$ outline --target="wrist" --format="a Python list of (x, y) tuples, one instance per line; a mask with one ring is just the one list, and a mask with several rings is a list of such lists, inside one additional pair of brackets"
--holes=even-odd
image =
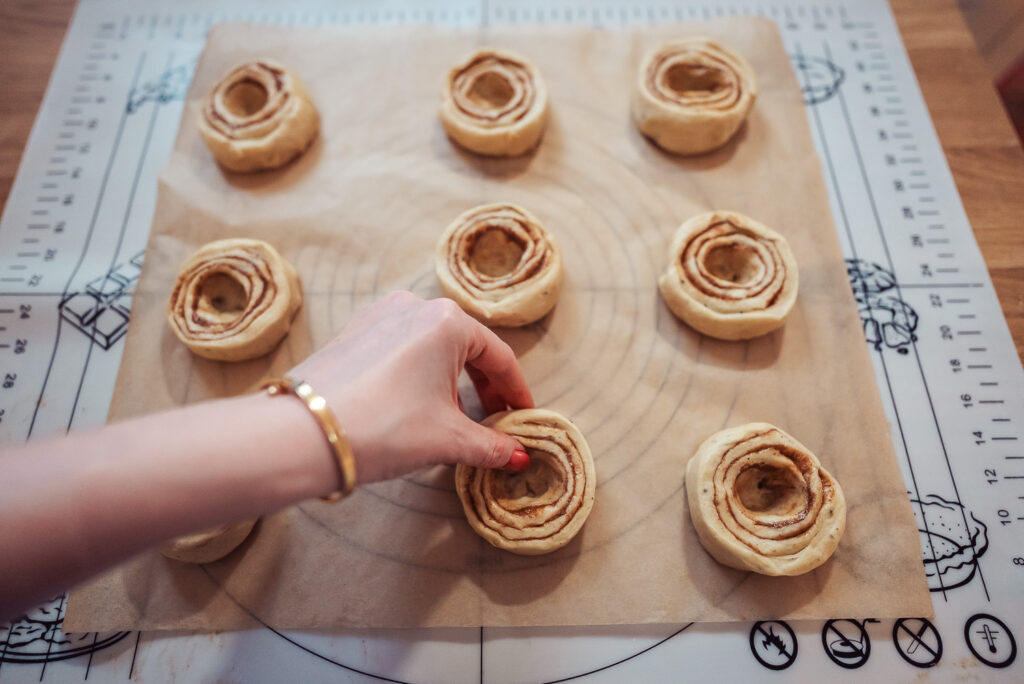
[(279, 473), (287, 484), (285, 488), (294, 500), (288, 503), (324, 496), (337, 489), (339, 485), (334, 453), (317, 421), (302, 400), (292, 395), (271, 396), (265, 390), (236, 399), (244, 403), (243, 410), (247, 417), (246, 422), (260, 432), (265, 432), (266, 443), (270, 445), (271, 457), (278, 461), (281, 468)]
[(305, 406), (320, 428), (331, 451), (338, 474), (339, 486), (337, 490), (320, 498), (330, 503), (335, 503), (352, 492), (356, 482), (355, 458), (345, 431), (338, 422), (337, 418), (324, 397), (317, 393), (309, 383), (303, 380), (297, 380), (287, 377), (265, 384), (263, 388), (269, 396), (292, 395), (299, 399)]

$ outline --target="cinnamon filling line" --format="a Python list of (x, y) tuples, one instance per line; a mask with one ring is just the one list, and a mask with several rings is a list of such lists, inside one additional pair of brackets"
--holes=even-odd
[[(569, 523), (583, 505), (586, 485), (586, 472), (580, 456), (580, 448), (568, 433), (561, 431), (554, 437), (541, 437), (531, 434), (508, 433), (523, 443), (531, 453), (531, 468), (524, 473), (513, 473), (492, 469), (473, 469), (469, 474), (468, 490), (478, 520), (509, 542), (548, 539), (560, 533)], [(529, 488), (529, 479), (541, 469), (548, 471), (542, 475), (544, 491)], [(528, 421), (523, 426), (550, 427), (550, 425)]]
[[(228, 253), (217, 255), (194, 265), (187, 271), (180, 275), (171, 296), (173, 317), (177, 326), (191, 339), (206, 341), (233, 335), (246, 328), (267, 309), (277, 295), (277, 288), (269, 266), (258, 251), (246, 249), (238, 249)], [(241, 286), (245, 295), (245, 304), (243, 309), (232, 316), (211, 316), (205, 309), (211, 308), (210, 297), (203, 294), (203, 285), (218, 276), (229, 278)], [(214, 303), (212, 309), (221, 308)]]
[(536, 94), (532, 76), (526, 66), (517, 61), (494, 55), (483, 55), (477, 57), (462, 69), (450, 77), (450, 87), (454, 104), (460, 113), (483, 125), (507, 125), (522, 120), (534, 105)]
[[(799, 551), (811, 541), (824, 523), (821, 513), (834, 500), (835, 492), (831, 479), (809, 455), (771, 438), (779, 433), (773, 430), (753, 435), (734, 445), (722, 455), (714, 470), (714, 489), (712, 501), (722, 523), (738, 541), (759, 554), (770, 556), (790, 555)], [(770, 493), (766, 500), (770, 503), (762, 510), (753, 510), (744, 504), (739, 484), (755, 484), (760, 487), (764, 481), (785, 491)], [(752, 469), (762, 469), (762, 477), (747, 478), (743, 483), (743, 476)], [(789, 511), (794, 498), (803, 502), (796, 512)], [(784, 510), (777, 514), (780, 499)], [(776, 463), (781, 458), (785, 463)]]
[[(204, 109), (204, 116), (210, 125), (229, 138), (237, 138), (242, 130), (264, 123), (277, 116), (283, 111), (291, 95), (284, 82), (284, 71), (263, 62), (257, 61), (242, 65), (231, 72), (218, 83), (211, 94)], [(218, 104), (225, 100), (232, 89), (246, 84), (264, 90), (265, 99), (261, 107), (251, 113), (238, 113), (230, 111), (222, 111), (222, 107)]]
[(658, 55), (651, 61), (645, 76), (646, 87), (654, 96), (668, 103), (683, 106), (695, 106), (704, 109), (728, 110), (737, 105), (743, 94), (743, 80), (732, 64), (712, 52), (689, 47), (684, 50), (668, 50)]
[[(448, 267), (459, 283), (467, 290), (477, 295), (493, 294), (530, 280), (550, 265), (551, 247), (544, 231), (510, 206), (499, 209), (490, 209), (469, 217), (451, 237), (453, 248), (448, 251)], [(485, 261), (478, 253), (485, 250), (491, 252)], [(501, 234), (505, 239), (493, 239), (494, 232)], [(499, 250), (505, 250), (507, 254), (493, 254)]]
[[(713, 223), (692, 237), (683, 250), (677, 262), (680, 279), (711, 299), (741, 303), (760, 297), (766, 298), (762, 305), (750, 301), (751, 306), (743, 310), (772, 307), (785, 285), (787, 276), (785, 265), (775, 243), (726, 219)], [(719, 263), (715, 263), (716, 254), (724, 251), (732, 253), (719, 258)]]

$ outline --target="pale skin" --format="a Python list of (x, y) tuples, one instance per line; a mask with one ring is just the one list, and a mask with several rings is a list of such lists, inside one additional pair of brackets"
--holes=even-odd
[[(336, 490), (340, 485), (334, 457), (318, 425), (303, 403), (293, 396), (271, 397), (263, 393), (205, 403), (116, 424), (61, 439), (32, 443), (0, 454), (0, 623), (41, 600), (165, 540), (222, 523), (251, 519)], [(356, 459), (357, 485), (392, 478), (428, 465), (459, 462), (482, 467), (504, 467), (521, 447), (513, 438), (475, 423), (461, 411), (457, 389), (458, 375), (466, 368), (488, 413), (509, 408), (533, 408), (534, 402), (511, 349), (487, 328), (473, 320), (448, 299), (423, 301), (402, 291), (356, 313), (334, 339), (289, 372), (290, 377), (307, 380), (325, 399), (345, 430)]]

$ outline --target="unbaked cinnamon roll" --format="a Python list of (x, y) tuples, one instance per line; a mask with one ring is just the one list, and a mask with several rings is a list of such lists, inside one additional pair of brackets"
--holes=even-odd
[(259, 357), (271, 351), (287, 333), (302, 302), (301, 284), (292, 266), (269, 244), (258, 240), (237, 238), (215, 241), (203, 246), (182, 265), (170, 298), (168, 318), (172, 330), (189, 349), (201, 356), (220, 361), (239, 361)]
[(525, 58), (508, 51), (483, 48), (450, 71), (443, 88), (440, 115), (443, 126), (452, 139), (471, 151), (490, 156), (512, 156), (522, 154), (535, 146), (543, 133), (547, 118), (548, 100), (546, 86), (538, 70)]
[(177, 561), (200, 564), (213, 562), (226, 556), (242, 544), (249, 535), (256, 523), (256, 519), (236, 524), (221, 525), (198, 533), (177, 538), (160, 547), (160, 553), (166, 557)]
[(632, 104), (633, 117), (640, 131), (665, 150), (682, 155), (702, 154), (722, 146), (735, 134), (746, 118), (756, 98), (757, 86), (754, 71), (745, 59), (708, 38), (692, 37), (661, 45), (647, 54), (641, 63)]
[(682, 224), (675, 235), (671, 248), (672, 261), (659, 280), (659, 287), (665, 301), (674, 314), (695, 329), (709, 336), (725, 340), (747, 339), (764, 334), (782, 326), (796, 299), (798, 287), (798, 271), (795, 258), (784, 237), (761, 223), (736, 212), (721, 211), (700, 214)]
[(522, 326), (533, 322), (547, 314), (556, 304), (563, 278), (561, 254), (558, 245), (536, 217), (526, 210), (513, 204), (493, 204), (476, 207), (462, 214), (449, 225), (439, 240), (435, 257), (435, 270), (444, 295), (456, 301), (464, 311), (488, 326)]
[(527, 409), (493, 414), (482, 423), (514, 437), (528, 450), (531, 461), (527, 471), (514, 473), (499, 469), (477, 468), (460, 464), (456, 466), (455, 479), (456, 489), (469, 523), (478, 534), (496, 547), (523, 555), (537, 555), (552, 552), (568, 544), (581, 529), (592, 509), (596, 490), (596, 474), (593, 459), (585, 439), (573, 423), (556, 412), (542, 409)]
[(319, 115), (314, 104), (300, 80), (279, 64), (264, 58), (245, 63), (226, 74), (213, 88), (203, 103), (199, 118), (199, 131), (216, 160), (231, 171), (246, 172), (277, 168), (292, 160), (310, 146), (319, 131)]
[(846, 505), (842, 489), (808, 449), (783, 431), (767, 423), (753, 423), (717, 432), (701, 444), (686, 468), (686, 490), (691, 518), (705, 549), (723, 565), (768, 575), (798, 575), (822, 565), (834, 552), (845, 530)]

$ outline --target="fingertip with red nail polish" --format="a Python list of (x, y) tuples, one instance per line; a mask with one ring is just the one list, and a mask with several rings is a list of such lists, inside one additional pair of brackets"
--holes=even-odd
[(505, 470), (515, 473), (522, 472), (528, 469), (530, 465), (530, 458), (527, 452), (521, 449), (517, 449), (513, 451), (508, 463), (504, 466)]

